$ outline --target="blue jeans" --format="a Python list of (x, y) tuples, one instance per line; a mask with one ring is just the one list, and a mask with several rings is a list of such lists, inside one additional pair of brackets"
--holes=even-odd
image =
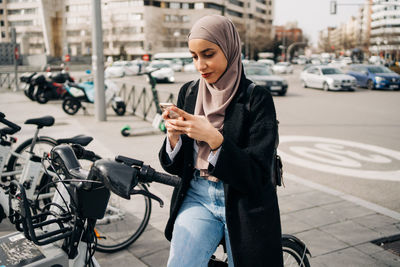
[(222, 238), (225, 237), (229, 266), (233, 266), (231, 249), (229, 239), (225, 216), (225, 204), (223, 184), (222, 181), (216, 183), (204, 179), (198, 176), (198, 171), (196, 171), (194, 176), (191, 181), (189, 189), (175, 221), (168, 262), (168, 267), (207, 267), (210, 258), (213, 254)]

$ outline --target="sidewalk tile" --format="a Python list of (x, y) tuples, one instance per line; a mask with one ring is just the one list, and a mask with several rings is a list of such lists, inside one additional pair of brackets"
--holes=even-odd
[(95, 252), (95, 257), (101, 266), (129, 266), (142, 267), (146, 267), (147, 265), (127, 251), (125, 250), (120, 252), (111, 254)]
[(291, 215), (296, 217), (297, 218), (301, 221), (309, 225), (314, 227), (318, 227), (330, 224), (339, 222), (339, 220), (335, 214), (328, 211), (320, 207), (313, 207), (313, 208), (297, 211), (290, 213)]
[(381, 237), (380, 234), (372, 230), (352, 221), (346, 221), (338, 223), (321, 227), (320, 228), (321, 230), (332, 235), (338, 239), (343, 241), (350, 245), (354, 245), (364, 243)]
[(165, 238), (162, 232), (159, 231), (154, 228), (149, 229), (151, 230), (146, 230), (139, 238), (139, 239), (128, 248), (128, 251), (135, 255), (136, 257), (141, 258), (155, 253), (164, 249), (168, 249), (170, 245), (168, 241)]
[[(169, 249), (164, 249), (155, 253), (141, 258), (142, 261), (149, 266), (150, 266), (156, 267), (167, 266), (168, 259), (169, 253)], [(129, 266), (133, 266), (135, 265), (131, 265)]]
[(398, 221), (390, 217), (376, 213), (373, 214), (360, 217), (352, 220), (362, 225), (371, 229), (372, 229), (383, 226), (398, 223)]
[(371, 255), (371, 257), (372, 257), (381, 263), (382, 266), (382, 263), (392, 267), (399, 267), (400, 265), (400, 257), (386, 250), (384, 251), (378, 252)]
[(345, 220), (363, 216), (374, 214), (375, 212), (350, 202), (346, 201), (342, 201), (322, 206), (323, 209), (327, 210), (335, 215), (338, 219), (343, 220)]
[(283, 214), (282, 216), (281, 214), (282, 233), (289, 234), (294, 234), (299, 232), (303, 232), (312, 228), (311, 226), (297, 219), (298, 218), (289, 214)]
[(347, 244), (324, 232), (320, 230), (316, 229), (311, 230), (307, 231), (296, 234), (296, 237), (300, 238), (306, 245), (309, 249), (312, 256), (316, 256), (328, 253), (330, 252), (348, 247)]
[(317, 258), (312, 258), (311, 262), (311, 266), (338, 267), (338, 266), (349, 267), (369, 267), (384, 266), (381, 262), (359, 251), (354, 248), (347, 248), (342, 250), (333, 252), (331, 253), (316, 257)]

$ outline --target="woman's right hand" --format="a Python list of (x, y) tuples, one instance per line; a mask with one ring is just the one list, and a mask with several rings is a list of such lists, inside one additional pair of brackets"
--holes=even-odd
[[(169, 109), (166, 109), (162, 114), (162, 118), (164, 119), (166, 130), (167, 128), (167, 136), (169, 140), (171, 147), (171, 149), (174, 149), (179, 140), (180, 135), (184, 133), (182, 131), (178, 131), (173, 128), (169, 121), (172, 118), (169, 118)], [(184, 118), (183, 117), (179, 117), (178, 120), (184, 120)]]

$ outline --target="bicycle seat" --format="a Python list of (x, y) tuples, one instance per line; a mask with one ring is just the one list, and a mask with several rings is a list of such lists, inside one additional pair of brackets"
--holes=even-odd
[(60, 144), (78, 144), (82, 146), (87, 146), (93, 139), (93, 137), (82, 135), (78, 135), (71, 138), (67, 138), (57, 139), (57, 143)]
[(39, 128), (51, 126), (53, 125), (55, 121), (54, 117), (50, 116), (44, 116), (44, 117), (29, 119), (27, 121), (26, 120), (24, 124), (33, 124), (38, 126)]

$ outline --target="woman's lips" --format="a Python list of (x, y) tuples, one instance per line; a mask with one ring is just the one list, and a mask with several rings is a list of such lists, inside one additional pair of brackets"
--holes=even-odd
[(212, 74), (210, 73), (204, 73), (206, 74), (201, 74), (203, 78), (207, 78)]

